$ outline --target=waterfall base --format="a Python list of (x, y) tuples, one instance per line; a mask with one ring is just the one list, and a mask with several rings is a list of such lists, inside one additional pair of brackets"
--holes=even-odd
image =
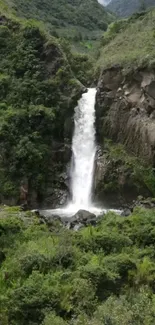
[(55, 215), (59, 216), (63, 218), (64, 217), (71, 217), (75, 215), (79, 210), (85, 210), (96, 215), (96, 217), (97, 217), (108, 212), (108, 211), (112, 211), (116, 213), (121, 214), (122, 212), (121, 210), (109, 209), (100, 208), (95, 206), (78, 206), (71, 203), (70, 204), (63, 208), (53, 209), (44, 210), (44, 212), (50, 216), (51, 214), (51, 218), (54, 214)]

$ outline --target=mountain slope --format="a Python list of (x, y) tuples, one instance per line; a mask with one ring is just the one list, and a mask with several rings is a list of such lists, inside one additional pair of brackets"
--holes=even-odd
[(12, 12), (13, 11), (16, 16), (25, 18), (38, 20), (44, 23), (48, 29), (48, 30), (53, 31), (53, 30), (61, 36), (62, 34), (64, 35), (71, 36), (75, 34), (75, 27), (77, 34), (86, 32), (88, 33), (91, 31), (104, 30), (109, 22), (113, 21), (113, 16), (109, 13), (95, 0), (87, 0), (83, 1), (79, 0), (59, 0), (61, 1), (53, 0), (32, 0), (34, 1), (28, 0), (27, 1), (21, 0), (3, 0), (3, 4), (8, 6)]
[[(62, 151), (65, 150), (64, 138), (69, 140), (70, 135), (69, 133), (72, 128), (71, 119), (74, 112), (74, 108), (77, 98), (81, 96), (82, 87), (75, 77), (77, 65), (76, 59), (80, 67), (78, 70), (80, 80), (82, 63), (87, 66), (87, 59), (81, 62), (82, 56), (74, 58), (70, 55), (70, 65), (67, 59), (65, 53), (60, 46), (59, 42), (53, 37), (48, 37), (34, 25), (28, 21), (24, 21), (22, 25), (18, 20), (13, 21), (4, 15), (0, 17), (0, 127), (0, 202), (13, 202), (17, 204), (19, 197), (20, 184), (22, 180), (28, 185), (29, 191), (29, 204), (36, 202), (38, 197), (43, 198), (44, 192), (47, 199), (48, 181), (50, 184), (50, 195), (52, 195), (52, 191), (57, 188), (59, 181), (59, 176), (65, 166)], [(55, 149), (55, 142), (60, 144), (57, 149)], [(61, 154), (58, 152), (61, 148)], [(61, 187), (63, 182), (61, 178)]]
[(131, 15), (137, 11), (139, 11), (143, 9), (143, 8), (147, 8), (150, 7), (155, 6), (155, 1), (153, 0), (129, 0), (131, 1), (125, 0), (112, 0), (107, 7), (110, 10), (115, 13), (119, 16), (122, 17), (126, 17)]
[(154, 64), (155, 56), (155, 35), (154, 31), (155, 17), (155, 9), (149, 12), (145, 12), (138, 14), (134, 17), (127, 19), (121, 20), (111, 24), (108, 30), (104, 35), (102, 41), (102, 45), (99, 59), (98, 64), (105, 67), (110, 66), (117, 64), (125, 66), (131, 68), (134, 66), (150, 65)]
[[(101, 140), (104, 136), (117, 143), (121, 143), (127, 150), (127, 152), (141, 160), (141, 164), (151, 168), (149, 175), (141, 167), (137, 175), (146, 182), (149, 190), (155, 195), (155, 175), (154, 171), (155, 163), (155, 33), (154, 29), (155, 23), (155, 10), (149, 10), (151, 11), (138, 13), (127, 19), (117, 21), (110, 26), (108, 30), (104, 35), (100, 58), (98, 63), (101, 70), (98, 86), (97, 102), (98, 122), (98, 128), (100, 131)], [(133, 184), (133, 177), (131, 183), (126, 184), (127, 193), (131, 193), (127, 185)], [(129, 171), (129, 175), (135, 176), (135, 171), (133, 174)], [(140, 161), (135, 169), (138, 170)], [(120, 177), (121, 183), (124, 177)]]

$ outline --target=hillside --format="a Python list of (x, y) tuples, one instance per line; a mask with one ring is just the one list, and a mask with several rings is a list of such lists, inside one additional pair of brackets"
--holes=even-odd
[[(30, 196), (30, 203), (35, 204), (39, 195), (40, 199), (48, 190), (48, 181), (50, 185), (50, 196), (59, 185), (59, 175), (65, 167), (63, 155), (58, 151), (62, 152), (65, 146), (64, 142), (64, 138), (69, 141), (72, 128), (72, 117), (77, 98), (79, 98), (83, 87), (80, 81), (86, 84), (86, 76), (91, 66), (86, 56), (72, 55), (67, 47), (63, 43), (62, 45), (53, 37), (49, 37), (36, 26), (28, 21), (21, 22), (8, 18), (3, 15), (0, 21), (0, 125), (0, 177), (1, 181), (0, 192), (0, 201), (5, 201), (18, 203), (20, 184), (22, 180), (28, 184)], [(69, 153), (66, 159), (70, 160), (70, 152), (68, 148)], [(63, 184), (62, 178), (60, 183)], [(58, 160), (57, 155), (60, 156)]]
[(155, 1), (153, 0), (129, 0), (131, 1), (125, 0), (111, 0), (111, 1), (107, 7), (107, 8), (113, 12), (118, 16), (123, 17), (127, 17), (138, 11), (140, 11), (147, 8), (154, 6), (155, 6)]
[(115, 23), (111, 24), (108, 30), (104, 35), (102, 39), (102, 43), (99, 61), (97, 63), (103, 67), (111, 66), (116, 64), (123, 65), (127, 67), (140, 66), (149, 65), (150, 66), (154, 64), (155, 56), (155, 36), (154, 32), (155, 16), (155, 10), (152, 11), (135, 15), (129, 19), (117, 21)]
[[(111, 168), (108, 173), (108, 161), (107, 164), (107, 176), (105, 176), (105, 159), (104, 154), (102, 159), (103, 171), (100, 177), (100, 184), (104, 185), (110, 181), (108, 195), (113, 192), (117, 195), (119, 187), (120, 189), (118, 200), (126, 191), (127, 198), (133, 193), (139, 191), (140, 187), (138, 186), (139, 178), (143, 184), (146, 184), (150, 192), (148, 195), (155, 195), (155, 175), (154, 171), (155, 163), (155, 94), (155, 34), (154, 30), (155, 22), (155, 10), (149, 10), (151, 11), (134, 14), (131, 18), (118, 21), (110, 25), (108, 31), (103, 35), (100, 57), (98, 61), (98, 66), (101, 72), (98, 84), (97, 104), (98, 124), (98, 130), (100, 130), (101, 142), (104, 136), (113, 141), (118, 147), (118, 152), (120, 151), (119, 144), (121, 143), (129, 154), (141, 160), (137, 165), (136, 170), (140, 169), (138, 172), (131, 169), (131, 163), (129, 163), (127, 170), (121, 165), (122, 157), (118, 163), (112, 161)], [(149, 169), (144, 172), (144, 166)], [(128, 154), (123, 154), (126, 158)], [(109, 149), (106, 154), (109, 155)]]
[(70, 40), (75, 42), (85, 40), (95, 40), (99, 38), (102, 32), (107, 28), (107, 24), (111, 22), (114, 18), (113, 15), (108, 12), (95, 0), (87, 0), (83, 1), (79, 0), (61, 0), (59, 1), (55, 0), (49, 1), (51, 0), (35, 0), (31, 1), (17, 0), (1, 0), (1, 7), (6, 8), (16, 16), (39, 21), (41, 23), (43, 23), (47, 30), (53, 35), (57, 37), (64, 37)]

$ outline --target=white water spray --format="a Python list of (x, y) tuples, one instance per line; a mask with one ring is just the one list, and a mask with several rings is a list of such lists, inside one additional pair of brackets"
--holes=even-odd
[(66, 207), (58, 209), (52, 210), (46, 210), (46, 213), (52, 213), (57, 214), (63, 216), (71, 216), (77, 212), (81, 209), (90, 211), (98, 215), (104, 210), (93, 206), (92, 201), (92, 190), (94, 171), (95, 156), (96, 152), (95, 133), (95, 106), (96, 94), (97, 90), (94, 88), (90, 88), (87, 92), (83, 94), (81, 99), (78, 101), (78, 105), (75, 109), (74, 120), (74, 132), (72, 142), (72, 153), (71, 176), (71, 190), (72, 198), (70, 203)]
[(79, 100), (78, 105), (75, 109), (74, 122), (75, 125), (72, 143), (72, 156), (71, 179), (71, 187), (72, 199), (70, 203), (66, 207), (58, 209), (52, 210), (46, 210), (46, 214), (50, 215), (54, 213), (63, 216), (72, 216), (81, 209), (90, 211), (97, 215), (103, 212), (106, 212), (106, 210), (95, 207), (92, 203), (92, 191), (94, 171), (95, 157), (96, 152), (95, 133), (95, 109), (96, 89), (90, 88), (87, 92), (83, 94), (81, 99)]
[(94, 169), (94, 164), (96, 151), (95, 138), (95, 107), (96, 89), (88, 89), (88, 92), (83, 94), (81, 99), (79, 100), (78, 105), (75, 110), (74, 120), (75, 126), (73, 137), (72, 146), (72, 153), (73, 155), (72, 160), (71, 177), (72, 207), (75, 207), (75, 210), (84, 209), (89, 209), (91, 206), (91, 199), (93, 179)]

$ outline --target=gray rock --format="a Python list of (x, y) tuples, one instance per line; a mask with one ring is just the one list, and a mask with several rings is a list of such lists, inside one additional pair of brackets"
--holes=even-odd
[(152, 82), (150, 82), (150, 84), (146, 86), (146, 90), (149, 95), (154, 99), (155, 99), (155, 80), (152, 80)]
[(56, 220), (60, 222), (61, 222), (61, 217), (58, 215), (53, 214), (49, 211), (47, 210), (44, 210), (40, 211), (40, 215), (42, 221), (43, 219), (47, 225), (50, 225), (54, 222), (52, 221), (56, 221)]
[(124, 210), (121, 214), (121, 216), (127, 217), (131, 215), (131, 210), (127, 208), (127, 209)]
[(75, 223), (76, 221), (81, 223), (84, 224), (92, 224), (96, 223), (96, 215), (88, 211), (84, 210), (80, 210), (71, 218), (73, 218), (72, 221), (73, 219)]
[[(102, 146), (104, 137), (112, 140), (116, 143), (120, 143), (124, 145), (129, 153), (138, 157), (151, 166), (154, 165), (155, 153), (154, 146), (155, 148), (155, 116), (153, 112), (155, 107), (155, 75), (154, 71), (145, 70), (137, 71), (132, 74), (128, 73), (125, 77), (121, 67), (117, 69), (108, 69), (102, 71), (98, 85), (98, 89), (96, 99), (96, 120), (98, 141)], [(114, 97), (111, 103), (109, 102), (107, 108), (107, 97), (111, 89), (115, 92)], [(118, 88), (123, 88), (124, 92), (127, 96), (121, 96), (118, 92)], [(103, 99), (99, 95), (104, 92), (105, 93)], [(117, 85), (117, 89), (114, 87)]]
[(79, 223), (75, 225), (73, 229), (74, 231), (78, 231), (85, 226), (81, 223)]

